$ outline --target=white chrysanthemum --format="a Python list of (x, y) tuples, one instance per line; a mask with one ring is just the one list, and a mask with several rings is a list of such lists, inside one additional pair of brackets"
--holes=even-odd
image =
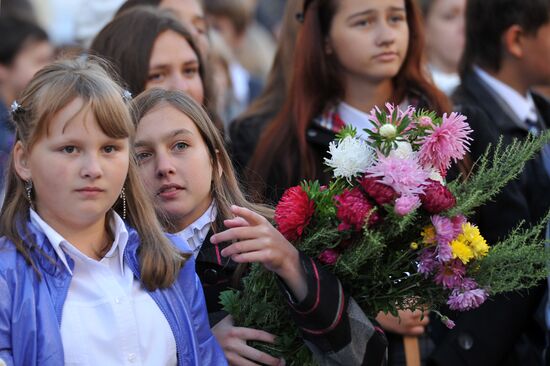
[(338, 143), (333, 141), (329, 145), (329, 152), (331, 159), (325, 158), (325, 164), (334, 170), (334, 178), (345, 177), (348, 181), (359, 174), (364, 173), (371, 166), (372, 166), (375, 160), (374, 150), (363, 140), (348, 136)]
[(397, 148), (392, 150), (390, 153), (390, 156), (395, 157), (402, 159), (407, 159), (411, 158), (414, 154), (412, 146), (409, 142), (405, 141), (397, 141)]

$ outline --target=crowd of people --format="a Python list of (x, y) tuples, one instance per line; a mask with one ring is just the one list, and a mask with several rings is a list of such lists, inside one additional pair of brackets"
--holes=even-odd
[[(344, 126), (355, 126), (361, 139), (369, 139), (370, 110), (387, 102), (445, 113), (456, 109), (466, 116), (474, 134), (467, 159), (452, 169), (466, 176), (489, 144), (507, 144), (550, 129), (550, 0), (138, 0), (71, 3), (60, 23), (62, 0), (1, 2), (0, 16), (0, 170), (0, 365), (113, 365), (133, 363), (148, 365), (283, 365), (286, 361), (255, 348), (250, 342), (276, 343), (278, 335), (237, 325), (218, 300), (221, 291), (239, 288), (252, 262), (274, 273), (291, 317), (319, 365), (407, 365), (403, 337), (417, 337), (422, 366), (465, 365), (550, 365), (550, 307), (547, 284), (496, 297), (475, 310), (456, 314), (447, 309), (432, 309), (451, 315), (457, 326), (451, 330), (430, 319), (430, 310), (365, 314), (335, 275), (317, 261), (296, 249), (272, 224), (274, 206), (286, 190), (306, 179), (330, 180), (323, 166), (330, 143)], [(478, 209), (472, 219), (489, 243), (496, 243), (520, 223), (536, 225), (550, 210), (550, 147), (545, 147), (494, 200)]]

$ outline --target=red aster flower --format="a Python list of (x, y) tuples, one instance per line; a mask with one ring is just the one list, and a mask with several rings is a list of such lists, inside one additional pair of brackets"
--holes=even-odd
[(308, 225), (315, 210), (314, 203), (308, 196), (301, 186), (295, 186), (286, 190), (276, 207), (275, 212), (275, 221), (279, 230), (288, 241), (295, 241), (301, 237), (306, 226)]
[(397, 198), (397, 194), (394, 189), (387, 185), (381, 183), (374, 178), (370, 178), (365, 176), (363, 178), (359, 179), (359, 183), (367, 194), (376, 202), (380, 205), (392, 203)]
[(365, 225), (365, 221), (368, 216), (368, 225), (371, 225), (375, 223), (379, 220), (379, 216), (375, 210), (373, 213), (373, 206), (363, 194), (359, 188), (357, 186), (351, 190), (346, 190), (341, 194), (334, 197), (337, 208), (337, 217), (342, 221), (338, 227), (339, 230), (347, 230), (351, 228), (358, 231)]
[(424, 193), (420, 195), (422, 206), (425, 210), (432, 214), (437, 214), (443, 211), (450, 209), (456, 205), (456, 199), (448, 189), (439, 182), (430, 180), (428, 185), (425, 188)]

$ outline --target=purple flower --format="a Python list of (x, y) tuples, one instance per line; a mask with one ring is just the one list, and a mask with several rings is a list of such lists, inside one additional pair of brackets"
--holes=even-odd
[(457, 236), (463, 232), (462, 226), (467, 222), (466, 218), (462, 215), (458, 215), (451, 218), (451, 221), (453, 225), (454, 236), (453, 239)]
[(474, 309), (478, 307), (485, 301), (488, 296), (488, 294), (486, 290), (478, 288), (474, 289), (462, 291), (458, 289), (453, 290), (447, 302), (451, 310), (455, 310), (464, 311)]
[(404, 216), (410, 213), (421, 205), (419, 197), (415, 195), (404, 195), (400, 197), (395, 201), (395, 211), (399, 216)]
[(439, 262), (444, 263), (449, 262), (452, 258), (453, 257), (452, 253), (452, 249), (449, 243), (438, 243), (437, 246), (437, 255), (436, 257)]
[(455, 227), (453, 224), (452, 220), (446, 217), (441, 216), (437, 215), (431, 216), (431, 221), (435, 229), (436, 233), (436, 239), (439, 244), (447, 244), (454, 240), (458, 234), (457, 235), (455, 231)]
[(454, 260), (446, 265), (442, 265), (439, 270), (434, 279), (436, 283), (442, 285), (447, 288), (452, 289), (456, 289), (461, 287), (463, 283), (463, 279), (466, 270), (464, 264), (459, 260)]
[(453, 329), (455, 326), (455, 322), (446, 316), (443, 316), (441, 319), (441, 320), (445, 326), (449, 329)]
[(435, 259), (435, 254), (433, 248), (428, 248), (423, 250), (419, 256), (418, 261), (419, 261), (418, 266), (418, 272), (425, 275), (426, 278), (430, 273), (432, 273), (439, 264)]

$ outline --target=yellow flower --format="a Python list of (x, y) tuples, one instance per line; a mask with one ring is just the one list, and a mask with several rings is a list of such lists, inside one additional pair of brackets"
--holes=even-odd
[(474, 256), (474, 254), (472, 250), (464, 241), (460, 240), (460, 235), (458, 238), (454, 240), (450, 243), (452, 250), (453, 258), (457, 258), (461, 260), (464, 264), (467, 264)]
[(430, 226), (426, 226), (421, 233), (421, 235), (423, 239), (423, 243), (426, 244), (431, 244), (435, 243), (436, 239), (436, 234), (435, 229), (431, 224)]
[(489, 248), (488, 244), (480, 233), (479, 228), (468, 223), (462, 225), (463, 232), (457, 239), (464, 241), (468, 245), (472, 251), (475, 258), (478, 259), (483, 257), (487, 255)]
[(410, 248), (413, 250), (417, 250), (419, 246), (418, 243), (414, 242), (413, 241), (410, 245)]

